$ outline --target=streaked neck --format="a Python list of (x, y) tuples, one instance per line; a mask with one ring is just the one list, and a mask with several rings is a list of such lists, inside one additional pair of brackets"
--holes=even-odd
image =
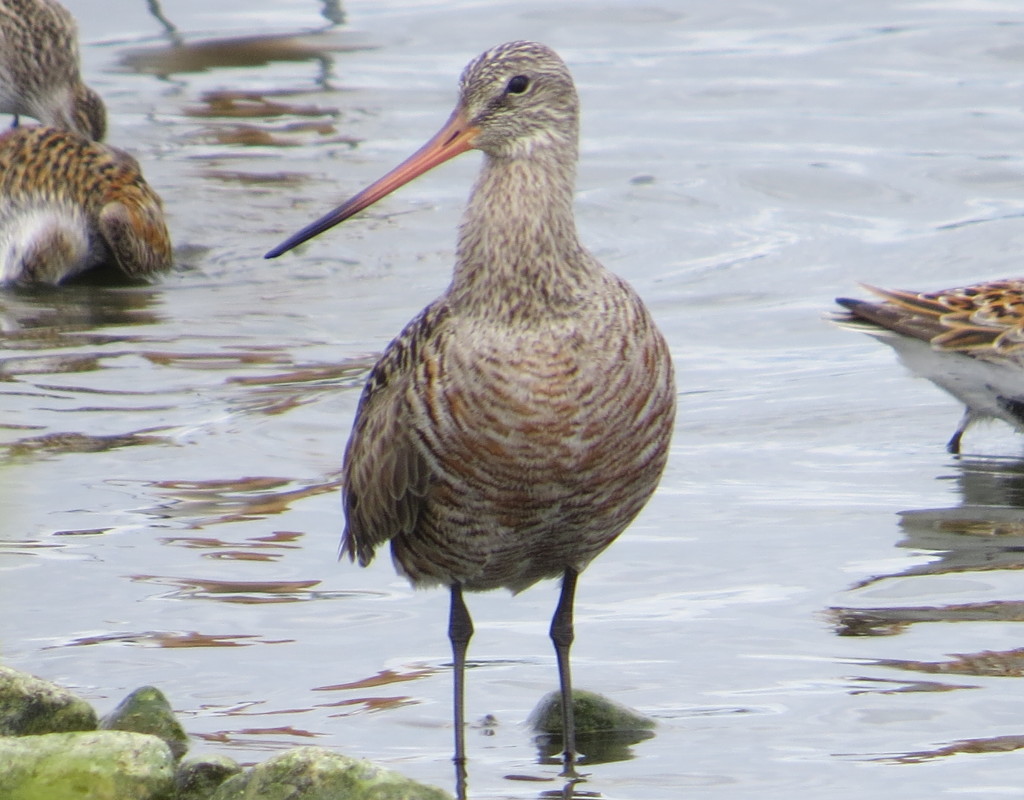
[(551, 148), (530, 158), (504, 159), (487, 156), (467, 208), (460, 231), (455, 272), (449, 295), (453, 302), (463, 302), (483, 314), (514, 315), (551, 311), (574, 303), (593, 268), (593, 262), (578, 242), (573, 211), (576, 152)]

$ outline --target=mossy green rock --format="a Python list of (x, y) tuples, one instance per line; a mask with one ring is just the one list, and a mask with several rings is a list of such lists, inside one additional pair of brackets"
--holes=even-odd
[(62, 687), (34, 676), (5, 667), (0, 667), (0, 736), (11, 736), (95, 730), (97, 726), (97, 714), (88, 703)]
[(240, 773), (243, 768), (231, 758), (218, 754), (209, 754), (202, 756), (195, 756), (185, 759), (179, 764), (175, 774), (175, 800), (207, 800), (220, 785), (229, 778)]
[[(577, 735), (612, 732), (647, 731), (655, 727), (654, 720), (628, 707), (611, 700), (597, 693), (584, 690), (573, 690), (574, 721)], [(545, 696), (530, 715), (529, 723), (537, 733), (562, 734), (562, 725), (560, 692), (554, 691)]]
[(118, 706), (101, 720), (100, 725), (101, 729), (128, 731), (155, 735), (166, 742), (176, 758), (181, 758), (188, 750), (188, 736), (176, 718), (167, 699), (159, 689), (151, 686), (145, 686), (134, 691), (123, 700)]
[[(632, 757), (631, 746), (654, 736), (655, 722), (642, 714), (593, 692), (578, 690), (573, 692), (576, 736), (575, 741), (580, 763), (587, 765), (624, 760)], [(560, 695), (558, 691), (544, 697), (532, 713), (529, 722), (538, 734), (536, 740), (542, 760), (558, 756), (564, 747)]]
[(116, 731), (93, 731), (89, 732), (58, 733), (0, 739), (0, 797), (4, 800), (169, 800), (173, 792), (174, 759), (167, 745), (155, 736)]
[(349, 757), (318, 747), (299, 747), (280, 754), (224, 782), (209, 800), (341, 800), (450, 800), (451, 796), (440, 789), (416, 782), (366, 761)]

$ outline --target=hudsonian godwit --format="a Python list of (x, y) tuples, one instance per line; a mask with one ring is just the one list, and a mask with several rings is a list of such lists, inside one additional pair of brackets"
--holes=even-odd
[(964, 432), (975, 422), (987, 419), (1001, 419), (1024, 432), (1024, 279), (1007, 279), (933, 292), (896, 291), (867, 286), (882, 302), (836, 298), (848, 313), (836, 318), (840, 324), (866, 332), (894, 348), (902, 362), (914, 372), (928, 379), (965, 404), (965, 411), (955, 432), (947, 444), (949, 453), (959, 454)]
[(159, 198), (142, 177), (138, 163), (127, 153), (68, 131), (42, 126), (22, 126), (0, 133), (0, 285), (54, 284), (93, 268), (108, 267), (131, 279), (141, 279), (171, 268), (171, 246)]
[(460, 229), (453, 279), (447, 290), (410, 322), (384, 352), (367, 379), (345, 454), (343, 499), (347, 522), (341, 550), (365, 566), (386, 541), (398, 570), (416, 586), (446, 585), (450, 592), (449, 634), (454, 662), (455, 763), (464, 778), (463, 686), (466, 651), (473, 629), (462, 592), (505, 588), (518, 593), (542, 579), (562, 576), (561, 594), (551, 624), (562, 695), (565, 776), (576, 778), (569, 653), (573, 637), (573, 599), (579, 573), (625, 529), (653, 494), (666, 463), (675, 410), (673, 367), (667, 345), (635, 290), (596, 261), (579, 243), (572, 207), (578, 146), (578, 101), (571, 75), (558, 55), (542, 44), (518, 41), (492, 48), (471, 62), (461, 76), (459, 103), (443, 128), (414, 155), (363, 191), (267, 254), (273, 258), (353, 215), (434, 166), (470, 149), (483, 150), (485, 159)]
[(100, 96), (82, 82), (77, 37), (77, 26), (72, 15), (56, 0), (0, 0), (0, 112), (32, 117), (47, 125), (76, 132), (98, 141), (103, 140), (106, 130), (106, 111)]

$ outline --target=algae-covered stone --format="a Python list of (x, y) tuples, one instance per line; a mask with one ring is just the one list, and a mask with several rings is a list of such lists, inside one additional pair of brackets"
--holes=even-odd
[(349, 757), (318, 747), (300, 747), (277, 755), (223, 783), (209, 800), (340, 800), (450, 800), (450, 795), (438, 788), (421, 784), (366, 761)]
[(145, 686), (134, 691), (129, 695), (112, 711), (101, 719), (100, 728), (107, 730), (118, 730), (152, 734), (164, 740), (168, 745), (176, 758), (181, 758), (188, 749), (188, 736), (176, 718), (166, 698), (160, 690), (151, 686)]
[(207, 800), (224, 781), (241, 772), (241, 766), (231, 758), (218, 754), (209, 754), (201, 756), (195, 756), (185, 759), (179, 764), (175, 774), (175, 800)]
[(174, 759), (167, 744), (155, 736), (117, 731), (92, 731), (88, 732), (58, 733), (0, 739), (0, 798), (7, 800), (167, 800), (173, 791)]
[(87, 702), (60, 686), (28, 674), (0, 666), (0, 736), (9, 736), (95, 730), (97, 726), (97, 717), (95, 711)]
[[(636, 711), (596, 693), (583, 690), (573, 690), (576, 748), (581, 756), (581, 762), (586, 764), (607, 763), (631, 758), (630, 746), (653, 736), (654, 720)], [(545, 696), (530, 715), (529, 723), (538, 734), (537, 741), (543, 759), (559, 756), (563, 747), (560, 692), (556, 691)]]
[[(581, 734), (619, 731), (646, 731), (655, 727), (654, 720), (626, 706), (611, 700), (597, 693), (584, 690), (573, 690), (573, 704), (576, 734)], [(530, 715), (529, 724), (539, 733), (562, 734), (561, 700), (559, 691), (554, 691), (545, 696)]]

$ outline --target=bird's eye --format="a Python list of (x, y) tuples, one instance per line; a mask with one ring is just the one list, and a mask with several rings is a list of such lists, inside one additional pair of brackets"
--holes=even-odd
[(506, 88), (507, 93), (512, 94), (520, 94), (526, 91), (530, 83), (529, 78), (523, 75), (517, 75), (510, 79)]

